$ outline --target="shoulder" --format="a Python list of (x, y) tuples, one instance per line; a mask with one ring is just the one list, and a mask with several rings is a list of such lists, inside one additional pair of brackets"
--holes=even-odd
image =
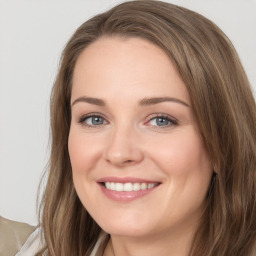
[(0, 242), (1, 240), (0, 247), (0, 255), (11, 256), (15, 255), (21, 248), (22, 246), (26, 241), (29, 236), (33, 233), (36, 228), (27, 224), (10, 220), (4, 218), (0, 216)]

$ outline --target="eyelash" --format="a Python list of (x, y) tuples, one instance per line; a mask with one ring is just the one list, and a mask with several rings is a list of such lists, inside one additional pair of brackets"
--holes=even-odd
[[(98, 128), (103, 126), (107, 124), (108, 122), (104, 116), (105, 115), (103, 115), (99, 113), (91, 113), (83, 116), (79, 119), (79, 123), (86, 127), (91, 128)], [(155, 125), (151, 126), (155, 129), (159, 129), (170, 128), (170, 126), (177, 126), (178, 124), (178, 120), (169, 115), (160, 113), (155, 113), (157, 114), (152, 114), (149, 116), (149, 120), (144, 123), (144, 124), (148, 126), (149, 122), (155, 119), (160, 118), (158, 119), (163, 119), (169, 123), (166, 125), (161, 126)], [(105, 123), (99, 125), (93, 125), (86, 123), (86, 119), (90, 119), (88, 118), (102, 118)]]

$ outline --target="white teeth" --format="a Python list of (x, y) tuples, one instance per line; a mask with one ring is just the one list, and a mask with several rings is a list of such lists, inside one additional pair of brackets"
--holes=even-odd
[(124, 185), (121, 183), (116, 183), (116, 187), (115, 185), (116, 189), (116, 191), (123, 191), (124, 189)]
[(127, 192), (132, 191), (136, 191), (150, 189), (156, 186), (158, 184), (156, 183), (122, 183), (106, 182), (105, 185), (106, 188), (110, 190), (119, 191), (123, 191)]
[(138, 183), (134, 183), (133, 186), (133, 191), (139, 191), (140, 189), (140, 184)]
[(152, 183), (149, 183), (147, 188), (150, 189), (154, 187), (156, 185)]
[(140, 187), (142, 187), (139, 189), (143, 190), (147, 189), (147, 184), (146, 183), (142, 183)]
[(109, 189), (110, 189), (110, 182), (106, 182), (105, 185), (106, 188)]
[(110, 188), (111, 190), (115, 190), (115, 183), (111, 182), (110, 184)]
[(124, 191), (133, 191), (133, 187), (132, 183), (125, 183), (123, 187), (124, 189)]

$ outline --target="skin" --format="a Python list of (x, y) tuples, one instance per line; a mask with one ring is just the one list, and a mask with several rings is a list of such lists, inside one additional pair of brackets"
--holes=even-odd
[[(101, 228), (112, 236), (105, 251), (104, 256), (116, 255), (131, 256), (156, 255), (188, 255), (189, 249), (203, 209), (205, 200), (212, 174), (212, 165), (207, 154), (202, 141), (190, 107), (190, 99), (186, 87), (169, 58), (160, 48), (145, 40), (137, 38), (125, 39), (116, 37), (99, 39), (84, 50), (78, 59), (75, 67), (71, 99), (72, 118), (69, 137), (69, 151), (73, 174), (74, 185), (82, 203)], [(103, 193), (97, 181), (102, 178), (107, 176), (122, 177), (135, 177), (161, 183), (152, 192), (144, 196), (128, 202), (121, 202), (110, 199)], [(167, 96), (176, 99), (153, 104), (141, 104), (141, 100), (151, 98)], [(104, 100), (104, 105), (97, 105), (95, 101), (86, 102), (80, 97), (90, 97)], [(90, 116), (95, 114), (101, 117), (101, 124), (95, 124)], [(159, 125), (156, 114), (165, 117), (164, 125)]]

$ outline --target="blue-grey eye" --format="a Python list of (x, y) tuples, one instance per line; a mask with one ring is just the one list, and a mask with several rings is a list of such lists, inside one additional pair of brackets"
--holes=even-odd
[(156, 118), (152, 118), (149, 122), (150, 125), (155, 126), (167, 126), (171, 124), (171, 120), (169, 118), (163, 117), (154, 117)]
[(83, 122), (87, 124), (87, 125), (96, 126), (102, 125), (106, 123), (105, 119), (99, 116), (92, 116), (84, 118)]

